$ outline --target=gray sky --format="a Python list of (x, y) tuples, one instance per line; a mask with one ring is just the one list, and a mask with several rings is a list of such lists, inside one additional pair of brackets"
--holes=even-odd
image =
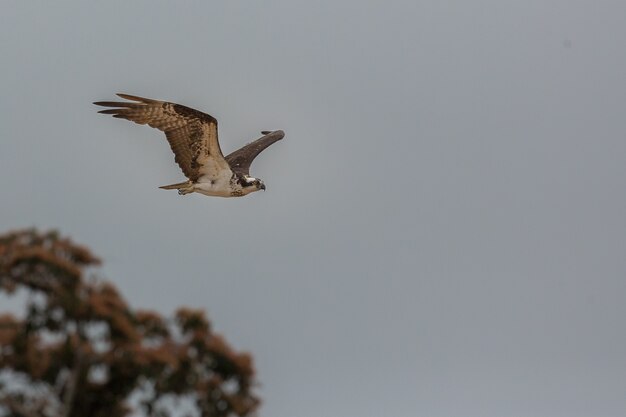
[[(215, 2), (3, 2), (0, 7), (0, 181), (3, 195), (0, 210), (0, 230), (19, 227), (56, 228), (87, 245), (106, 260), (101, 274), (116, 283), (133, 305), (169, 313), (182, 304), (206, 308), (217, 329), (238, 348), (254, 353), (264, 402), (260, 415), (276, 417), (361, 416), (427, 417), (626, 416), (626, 47), (626, 1), (487, 1), (232, 1)], [(205, 111), (219, 119), (222, 148), (226, 153), (255, 138), (261, 130), (284, 129), (287, 136), (255, 160), (251, 173), (266, 181), (267, 191), (236, 200), (179, 195), (156, 188), (183, 179), (160, 131), (98, 115), (91, 101), (112, 99), (116, 91), (174, 101)]]

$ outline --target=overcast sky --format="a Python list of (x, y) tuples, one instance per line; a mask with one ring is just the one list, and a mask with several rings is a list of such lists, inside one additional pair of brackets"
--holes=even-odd
[[(194, 2), (123, 1), (91, 2), (0, 2), (0, 230), (24, 227), (55, 228), (90, 247), (106, 261), (99, 273), (119, 286), (131, 304), (169, 314), (180, 305), (206, 308), (215, 326), (237, 349), (250, 351), (255, 357), (265, 417), (471, 417), (624, 417), (626, 411), (626, 1), (538, 0), (358, 1), (233, 0)], [(219, 120), (222, 149), (227, 153), (258, 137), (261, 130), (284, 129), (287, 137), (264, 152), (252, 165), (252, 174), (264, 180), (268, 189), (237, 200), (182, 195), (156, 187), (184, 180), (161, 132), (97, 114), (93, 100), (112, 100), (116, 91), (181, 103), (211, 114)]]

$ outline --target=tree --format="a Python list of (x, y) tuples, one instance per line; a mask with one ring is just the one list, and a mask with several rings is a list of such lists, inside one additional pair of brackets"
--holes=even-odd
[(215, 334), (203, 311), (180, 308), (170, 320), (154, 312), (131, 309), (112, 284), (89, 277), (90, 269), (101, 263), (89, 250), (54, 232), (42, 233), (32, 230), (24, 230), (0, 235), (0, 290), (11, 294), (26, 292), (26, 311), (23, 318), (0, 312), (0, 417), (120, 417), (132, 415), (155, 417), (178, 416), (224, 417), (252, 415), (260, 402), (254, 394), (254, 373), (252, 359), (248, 354), (235, 352), (220, 335)]

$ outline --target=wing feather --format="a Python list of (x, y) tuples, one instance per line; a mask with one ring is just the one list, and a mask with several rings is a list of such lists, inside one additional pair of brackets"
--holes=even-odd
[(238, 150), (231, 153), (225, 158), (233, 171), (243, 174), (248, 175), (251, 163), (261, 152), (274, 143), (280, 140), (284, 137), (284, 132), (281, 130), (271, 132), (267, 131), (263, 131), (264, 136), (244, 146)]
[(109, 114), (116, 118), (121, 118), (140, 124), (146, 124), (164, 132), (172, 150), (175, 155), (175, 160), (182, 170), (186, 177), (195, 182), (201, 177), (217, 178), (222, 170), (230, 170), (229, 163), (225, 160), (219, 145), (216, 119), (209, 115), (188, 107), (173, 103), (155, 100), (126, 94), (117, 94), (120, 98), (131, 100), (126, 102), (105, 101), (95, 102), (96, 105), (115, 108), (98, 111), (103, 114)]

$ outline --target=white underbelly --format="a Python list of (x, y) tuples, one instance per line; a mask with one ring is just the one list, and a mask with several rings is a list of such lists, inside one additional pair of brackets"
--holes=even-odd
[(232, 191), (231, 180), (232, 174), (228, 173), (226, 176), (226, 174), (212, 180), (208, 178), (200, 177), (194, 185), (194, 191), (208, 196), (214, 196), (229, 197), (233, 196)]
[(230, 189), (224, 190), (226, 189), (207, 188), (196, 185), (194, 188), (194, 192), (195, 192), (209, 196), (229, 197), (233, 197), (232, 193)]

